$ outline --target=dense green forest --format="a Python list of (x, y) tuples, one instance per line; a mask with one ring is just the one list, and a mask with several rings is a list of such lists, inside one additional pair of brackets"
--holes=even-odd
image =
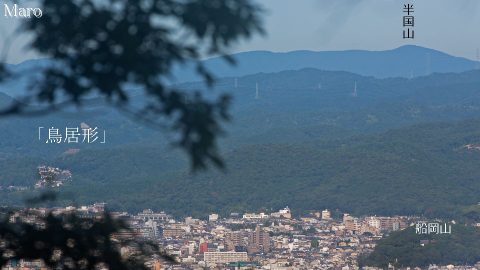
[[(225, 153), (228, 166), (226, 171), (214, 171), (192, 174), (181, 155), (157, 145), (131, 145), (103, 150), (84, 150), (75, 155), (65, 156), (52, 160), (49, 164), (72, 170), (74, 177), (73, 182), (63, 189), (65, 196), (74, 198), (78, 202), (94, 202), (100, 198), (114, 208), (136, 211), (145, 208), (162, 209), (178, 215), (192, 214), (200, 216), (219, 211), (224, 214), (234, 211), (276, 209), (288, 205), (297, 212), (312, 209), (338, 209), (355, 214), (411, 214), (433, 216), (457, 216), (464, 212), (460, 211), (474, 205), (480, 200), (478, 193), (480, 189), (478, 165), (480, 161), (480, 150), (466, 150), (465, 145), (480, 142), (480, 120), (470, 120), (457, 123), (426, 124), (393, 130), (381, 134), (367, 135), (300, 143), (254, 144), (240, 147)], [(35, 163), (27, 159), (25, 165), (24, 175), (35, 170)], [(1, 197), (4, 203), (13, 197), (18, 198), (17, 193), (8, 193)]]
[[(472, 209), (480, 200), (479, 165), (480, 151), (465, 149), (466, 144), (480, 144), (480, 77), (478, 70), (456, 74), (435, 74), (410, 80), (402, 78), (378, 79), (348, 73), (306, 69), (297, 71), (250, 75), (238, 79), (238, 88), (232, 88), (233, 78), (220, 79), (213, 93), (225, 91), (233, 94), (232, 124), (224, 126), (227, 136), (220, 142), (227, 169), (192, 173), (184, 156), (169, 145), (169, 140), (158, 131), (98, 106), (79, 113), (69, 111), (44, 118), (8, 118), (0, 120), (3, 131), (0, 135), (0, 185), (34, 186), (36, 166), (45, 164), (71, 170), (74, 180), (61, 189), (63, 203), (91, 203), (104, 200), (112, 209), (136, 211), (146, 208), (165, 211), (180, 216), (187, 215), (204, 216), (210, 212), (227, 213), (276, 209), (289, 206), (297, 213), (311, 209), (337, 209), (357, 215), (368, 214), (411, 214), (441, 217), (467, 216), (477, 220), (477, 209)], [(78, 125), (82, 122), (105, 129), (109, 138), (106, 145), (47, 145), (37, 139), (37, 127)], [(20, 203), (32, 191), (16, 192), (2, 190), (0, 204)], [(355, 81), (358, 87), (358, 97), (352, 97), (351, 92)], [(198, 84), (190, 83), (178, 86), (194, 90)], [(78, 154), (64, 154), (70, 148), (80, 148)], [(260, 84), (259, 98), (255, 99), (255, 85)], [(6, 103), (10, 97), (0, 95), (0, 102)]]
[[(451, 229), (451, 234), (434, 234), (424, 235), (415, 233), (415, 227), (410, 227), (402, 231), (397, 232), (393, 232), (390, 236), (379, 241), (374, 251), (369, 255), (359, 259), (359, 266), (373, 266), (385, 268), (390, 264), (396, 267), (427, 267), (431, 264), (444, 265), (452, 264), (455, 265), (473, 265), (480, 261), (480, 233), (479, 229), (474, 227), (461, 225), (453, 225)], [(420, 243), (421, 240), (429, 240), (422, 246)]]

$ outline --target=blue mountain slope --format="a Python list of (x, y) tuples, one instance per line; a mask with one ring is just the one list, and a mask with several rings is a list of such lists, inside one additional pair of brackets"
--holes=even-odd
[[(263, 72), (276, 72), (286, 70), (293, 70), (305, 68), (316, 68), (324, 70), (341, 71), (348, 71), (362, 75), (378, 77), (377, 78), (422, 76), (437, 72), (462, 72), (476, 68), (476, 62), (464, 58), (452, 56), (436, 50), (410, 45), (406, 45), (392, 50), (378, 51), (351, 50), (345, 51), (294, 51), (282, 53), (263, 51), (254, 51), (235, 54), (233, 56), (237, 61), (237, 65), (233, 67), (227, 64), (221, 57), (213, 58), (204, 61), (207, 67), (218, 77), (232, 77)], [(200, 80), (195, 74), (193, 66), (185, 65), (174, 72), (176, 79), (180, 82)]]
[[(220, 57), (204, 60), (204, 64), (217, 78), (226, 77), (238, 77), (253, 74), (278, 72), (288, 70), (297, 70), (307, 68), (313, 68), (330, 71), (345, 71), (367, 76), (372, 76), (377, 78), (400, 77), (415, 77), (422, 76), (437, 72), (441, 73), (450, 72), (461, 72), (471, 70), (478, 66), (476, 62), (464, 58), (452, 56), (436, 50), (411, 45), (407, 45), (395, 49), (382, 51), (349, 50), (345, 51), (306, 51), (306, 50), (286, 52), (253, 51), (234, 54), (232, 55), (238, 63), (234, 66), (229, 65)], [(18, 74), (26, 75), (13, 82), (5, 84), (0, 84), (0, 91), (12, 96), (17, 96), (27, 92), (29, 85), (27, 78), (51, 62), (47, 59), (25, 61), (16, 65), (8, 65), (9, 69)], [(190, 81), (197, 81), (201, 79), (196, 73), (194, 65), (190, 63), (175, 68), (172, 75), (176, 84)]]

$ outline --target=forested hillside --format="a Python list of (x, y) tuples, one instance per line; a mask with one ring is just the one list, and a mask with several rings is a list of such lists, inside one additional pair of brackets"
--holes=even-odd
[[(349, 73), (305, 69), (219, 80), (212, 96), (224, 91), (233, 95), (232, 122), (224, 127), (227, 136), (220, 143), (227, 166), (225, 171), (198, 172), (192, 176), (184, 156), (171, 148), (167, 138), (159, 131), (132, 121), (121, 114), (96, 105), (81, 113), (70, 111), (44, 118), (8, 118), (0, 120), (2, 131), (0, 135), (0, 186), (32, 186), (35, 181), (36, 166), (44, 164), (69, 169), (73, 174), (73, 181), (62, 189), (64, 199), (82, 203), (105, 201), (114, 209), (135, 210), (146, 208), (161, 209), (179, 215), (204, 215), (209, 212), (252, 211), (289, 206), (297, 212), (312, 209), (330, 208), (357, 214), (424, 214), (428, 216), (454, 216), (480, 201), (479, 170), (480, 152), (464, 146), (480, 144), (480, 115), (480, 71), (470, 71), (458, 74), (438, 74), (412, 79), (397, 78), (377, 79)], [(82, 122), (105, 129), (107, 133), (107, 143), (102, 145), (50, 145), (38, 140), (38, 126), (51, 127), (79, 126)], [(20, 202), (30, 191), (15, 192), (3, 190), (0, 203)], [(177, 86), (197, 90), (203, 86), (195, 82)], [(78, 154), (65, 154), (71, 148), (78, 148)], [(9, 101), (10, 97), (2, 96), (0, 100)]]
[[(480, 199), (478, 193), (480, 187), (478, 165), (480, 161), (480, 150), (468, 150), (464, 145), (480, 143), (480, 121), (472, 120), (457, 123), (419, 125), (390, 131), (376, 135), (365, 135), (304, 143), (252, 144), (228, 151), (225, 155), (228, 166), (225, 172), (216, 171), (191, 174), (179, 153), (167, 151), (161, 146), (147, 146), (134, 145), (105, 150), (86, 150), (74, 155), (60, 157), (48, 163), (63, 168), (70, 168), (74, 175), (74, 182), (64, 190), (80, 202), (92, 202), (100, 198), (116, 208), (134, 210), (145, 208), (164, 209), (180, 215), (194, 211), (198, 215), (203, 215), (211, 211), (234, 211), (279, 208), (288, 205), (296, 211), (329, 208), (359, 214), (424, 214), (428, 216), (456, 216), (461, 208), (476, 204)], [(30, 166), (26, 173), (34, 169), (34, 164), (29, 160), (25, 160)], [(19, 194), (10, 194), (2, 198), (4, 202), (11, 196)]]
[[(390, 264), (396, 267), (427, 267), (432, 264), (441, 265), (473, 265), (480, 261), (480, 232), (478, 228), (461, 225), (453, 225), (451, 228), (451, 234), (444, 234), (420, 235), (415, 233), (415, 227), (411, 227), (405, 230), (393, 233), (388, 237), (379, 241), (373, 253), (359, 260), (360, 266), (375, 266), (385, 268)], [(422, 239), (425, 244), (423, 245), (419, 244)]]

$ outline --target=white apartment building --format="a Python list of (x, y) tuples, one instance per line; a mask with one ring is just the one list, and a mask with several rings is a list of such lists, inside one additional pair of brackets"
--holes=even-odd
[(248, 261), (248, 257), (247, 252), (205, 252), (204, 255), (204, 260), (207, 266), (226, 264), (225, 263), (244, 261)]

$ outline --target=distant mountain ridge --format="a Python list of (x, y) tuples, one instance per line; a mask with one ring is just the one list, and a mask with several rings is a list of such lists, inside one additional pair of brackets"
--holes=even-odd
[[(296, 70), (304, 68), (314, 68), (333, 71), (346, 71), (366, 76), (373, 76), (378, 78), (397, 77), (414, 77), (428, 75), (432, 73), (461, 72), (477, 68), (477, 62), (465, 58), (453, 56), (437, 50), (411, 45), (407, 45), (392, 50), (376, 51), (356, 50), (334, 51), (310, 51), (304, 50), (285, 52), (253, 51), (231, 54), (238, 63), (233, 67), (228, 64), (220, 57), (211, 58), (204, 61), (205, 66), (218, 77), (234, 77), (263, 72), (267, 73), (288, 70)], [(201, 79), (194, 72), (194, 66), (186, 65), (175, 70), (174, 75), (179, 82), (193, 81)]]
[[(478, 62), (463, 58), (450, 55), (441, 51), (413, 45), (406, 45), (394, 49), (379, 51), (355, 50), (333, 51), (318, 51), (300, 50), (287, 52), (251, 51), (231, 54), (236, 61), (236, 65), (232, 66), (227, 63), (220, 57), (209, 58), (203, 61), (208, 70), (212, 72), (216, 78), (233, 77), (238, 77), (260, 73), (271, 73), (290, 70), (298, 70), (306, 68), (312, 68), (329, 71), (345, 71), (365, 76), (372, 76), (377, 78), (400, 77), (408, 78), (428, 75), (432, 73), (446, 73), (453, 72), (458, 73), (474, 69), (480, 66)], [(181, 66), (176, 66), (172, 72), (174, 83), (180, 83), (198, 81), (202, 79), (196, 74), (196, 67), (191, 63), (187, 63)], [(11, 64), (6, 66), (14, 72), (30, 72), (49, 65), (51, 61), (47, 59), (39, 59), (37, 60), (29, 60), (15, 65)], [(0, 91), (12, 96), (25, 91), (27, 84), (23, 77), (21, 81), (0, 86)]]

